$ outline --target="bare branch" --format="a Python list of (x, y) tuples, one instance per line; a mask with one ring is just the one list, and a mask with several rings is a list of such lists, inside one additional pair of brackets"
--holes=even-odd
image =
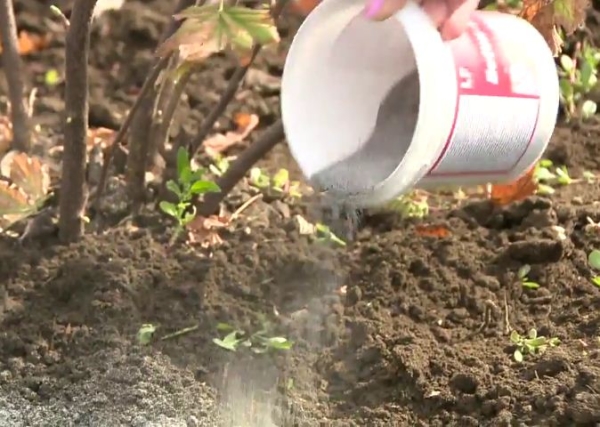
[[(144, 122), (148, 120), (152, 111), (153, 101), (156, 94), (154, 88), (155, 84), (161, 73), (166, 67), (171, 59), (170, 55), (158, 59), (151, 72), (146, 79), (140, 92), (135, 102), (116, 136), (104, 160), (102, 172), (94, 202), (94, 210), (98, 211), (99, 204), (105, 188), (111, 163), (117, 148), (117, 144), (121, 144), (129, 129), (133, 125), (139, 135), (130, 139), (143, 140), (148, 136), (148, 128)], [(172, 19), (169, 25), (161, 36), (161, 43), (169, 37), (178, 29), (181, 24), (179, 20)], [(180, 11), (195, 4), (195, 0), (180, 0), (174, 11)]]
[(202, 216), (208, 216), (218, 211), (219, 205), (225, 197), (248, 172), (256, 162), (266, 155), (274, 146), (285, 138), (283, 125), (281, 120), (278, 120), (265, 131), (258, 140), (247, 148), (233, 163), (229, 168), (217, 181), (221, 191), (218, 193), (210, 193), (205, 195), (203, 203), (200, 203), (198, 207), (198, 214)]
[(109, 169), (118, 145), (121, 144), (142, 104), (153, 92), (154, 85), (171, 57), (163, 57), (154, 66), (151, 72), (147, 77), (135, 102), (125, 119), (115, 137), (108, 151), (104, 160), (103, 166), (94, 203), (94, 209), (97, 210), (107, 181)]
[(65, 77), (65, 110), (66, 114), (64, 150), (61, 183), (60, 188), (61, 192), (60, 201), (59, 236), (62, 242), (66, 243), (76, 241), (83, 235), (84, 225), (83, 220), (87, 196), (87, 188), (85, 179), (86, 161), (86, 144), (88, 125), (88, 66), (91, 23), (96, 0), (74, 2), (71, 17), (71, 23), (66, 38)]
[(247, 65), (238, 67), (235, 71), (228, 83), (227, 87), (223, 93), (218, 103), (211, 111), (202, 123), (201, 126), (191, 144), (188, 150), (191, 158), (201, 147), (204, 141), (213, 128), (216, 122), (224, 112), (231, 101), (233, 100), (241, 82), (245, 77), (247, 72), (252, 65), (262, 46), (257, 44), (253, 49), (250, 60)]
[(30, 119), (25, 102), (24, 94), (23, 71), (23, 67), (18, 48), (18, 41), (17, 28), (14, 13), (13, 0), (0, 0), (0, 36), (2, 44), (2, 61), (8, 83), (9, 95), (11, 106), (11, 118), (13, 129), (13, 148), (25, 152), (29, 151), (31, 143), (31, 134)]

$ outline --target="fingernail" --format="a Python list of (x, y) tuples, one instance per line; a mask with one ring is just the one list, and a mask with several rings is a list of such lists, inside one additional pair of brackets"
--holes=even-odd
[(375, 18), (382, 8), (385, 0), (370, 0), (367, 4), (364, 10), (364, 15), (368, 18)]

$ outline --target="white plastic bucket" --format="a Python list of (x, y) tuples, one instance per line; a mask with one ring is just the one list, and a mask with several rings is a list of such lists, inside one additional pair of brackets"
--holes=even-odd
[(364, 0), (324, 0), (306, 19), (293, 41), (285, 65), (282, 84), (282, 118), (290, 150), (306, 177), (319, 189), (356, 206), (377, 205), (393, 199), (414, 187), (481, 184), (513, 181), (523, 174), (542, 156), (555, 126), (559, 104), (559, 86), (553, 56), (543, 37), (527, 22), (511, 15), (494, 12), (475, 12), (464, 36), (450, 42), (444, 42), (436, 28), (419, 6), (411, 3), (394, 17), (383, 22), (372, 22), (361, 16)]

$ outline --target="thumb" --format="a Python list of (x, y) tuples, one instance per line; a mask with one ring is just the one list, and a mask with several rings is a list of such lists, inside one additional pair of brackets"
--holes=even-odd
[(408, 0), (368, 0), (366, 5), (364, 9), (364, 14), (367, 18), (379, 21), (387, 19), (405, 6)]

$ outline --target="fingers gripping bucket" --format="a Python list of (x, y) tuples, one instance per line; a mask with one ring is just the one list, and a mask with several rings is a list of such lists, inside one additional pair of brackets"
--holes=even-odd
[(463, 37), (445, 43), (426, 14), (416, 4), (410, 4), (394, 17), (380, 23), (371, 22), (360, 16), (365, 0), (324, 0), (307, 18), (294, 39), (285, 64), (282, 86), (282, 108), (283, 122), (291, 152), (306, 176), (316, 187), (357, 206), (377, 205), (390, 200), (415, 187), (422, 187), (509, 182), (521, 176), (541, 157), (553, 132), (558, 111), (559, 89), (553, 56), (542, 36), (527, 22), (511, 15), (494, 12), (475, 12)]

